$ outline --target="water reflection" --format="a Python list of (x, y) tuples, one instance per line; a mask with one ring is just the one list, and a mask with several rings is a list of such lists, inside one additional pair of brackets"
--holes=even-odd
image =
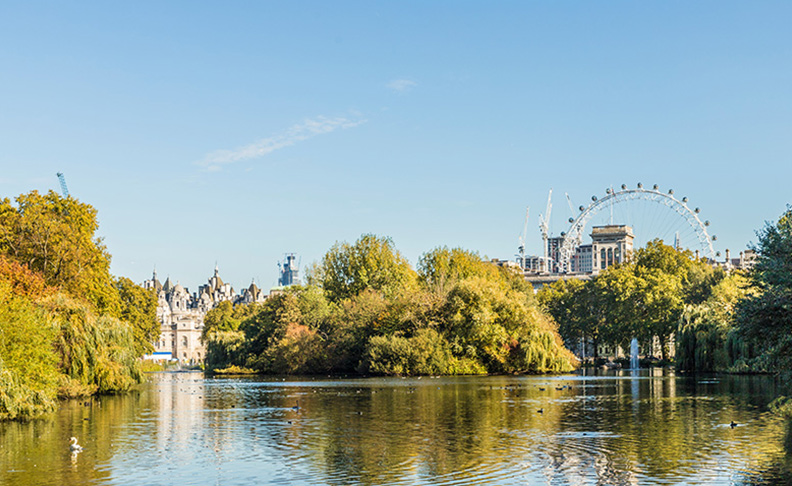
[[(459, 377), (395, 379), (208, 379), (189, 373), (153, 375), (152, 381), (134, 394), (66, 404), (49, 419), (26, 423), (0, 424), (1, 484), (308, 484), (647, 484), (694, 482), (698, 484), (781, 483), (792, 477), (789, 453), (783, 443), (792, 441), (783, 421), (765, 411), (776, 392), (771, 377), (679, 377), (669, 370), (652, 371), (592, 372), (557, 377)], [(72, 457), (67, 444), (70, 436), (78, 437), (85, 451)], [(728, 427), (733, 419), (740, 427)]]

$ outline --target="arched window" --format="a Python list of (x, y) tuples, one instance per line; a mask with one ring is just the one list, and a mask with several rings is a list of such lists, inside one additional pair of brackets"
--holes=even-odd
[(606, 250), (603, 248), (600, 253), (600, 268), (605, 270), (607, 262), (606, 255)]
[(607, 255), (608, 253), (608, 266), (611, 266), (613, 263), (613, 252), (612, 248), (608, 248)]

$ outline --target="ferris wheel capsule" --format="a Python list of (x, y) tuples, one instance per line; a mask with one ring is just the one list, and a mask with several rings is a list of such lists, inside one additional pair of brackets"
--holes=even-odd
[(638, 189), (642, 189), (643, 187), (643, 185), (640, 181), (637, 185)]
[(606, 194), (609, 194), (607, 195), (611, 194), (611, 189), (609, 188), (606, 189)]
[(573, 223), (574, 222), (574, 218), (570, 217), (568, 220), (569, 223)]
[(704, 223), (705, 226), (709, 226), (710, 225), (710, 221), (708, 220), (707, 219)]
[(687, 197), (683, 197), (682, 200), (683, 203), (687, 203), (688, 202), (688, 198)]
[(596, 202), (597, 201), (597, 197), (596, 196), (592, 196), (591, 198), (593, 202)]
[(694, 213), (699, 214), (700, 212), (700, 208), (696, 207), (698, 208), (695, 208)]
[(579, 205), (579, 209), (581, 212), (584, 211), (585, 207), (581, 205), (580, 207)]
[(627, 188), (626, 184), (622, 184), (621, 187), (622, 190), (626, 190)]
[(669, 189), (668, 193), (669, 195), (673, 195), (674, 193), (673, 189)]

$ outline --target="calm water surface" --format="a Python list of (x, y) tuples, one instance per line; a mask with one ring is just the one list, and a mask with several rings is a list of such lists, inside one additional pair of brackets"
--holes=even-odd
[[(129, 395), (66, 403), (51, 418), (25, 423), (0, 423), (0, 485), (140, 484), (144, 485), (331, 484), (394, 485), (657, 484), (789, 484), (792, 479), (792, 460), (783, 445), (792, 441), (783, 421), (766, 411), (776, 392), (773, 378), (760, 376), (679, 377), (666, 370), (602, 374), (529, 377), (475, 377), (343, 379), (207, 379), (196, 373), (154, 374), (149, 383)], [(85, 451), (75, 455), (69, 453), (68, 438), (76, 435)]]

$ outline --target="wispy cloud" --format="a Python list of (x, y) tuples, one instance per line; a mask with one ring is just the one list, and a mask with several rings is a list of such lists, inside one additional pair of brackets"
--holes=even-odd
[(367, 121), (361, 118), (355, 119), (344, 117), (330, 117), (319, 116), (294, 125), (281, 133), (265, 138), (251, 144), (232, 149), (226, 149), (214, 151), (208, 154), (196, 164), (208, 171), (219, 171), (224, 166), (235, 162), (263, 157), (277, 150), (294, 145), (299, 142), (324, 134), (330, 133), (338, 130), (351, 128), (362, 124)]
[(408, 79), (396, 79), (387, 83), (386, 87), (396, 92), (401, 93), (407, 92), (411, 90), (418, 85), (416, 82)]

